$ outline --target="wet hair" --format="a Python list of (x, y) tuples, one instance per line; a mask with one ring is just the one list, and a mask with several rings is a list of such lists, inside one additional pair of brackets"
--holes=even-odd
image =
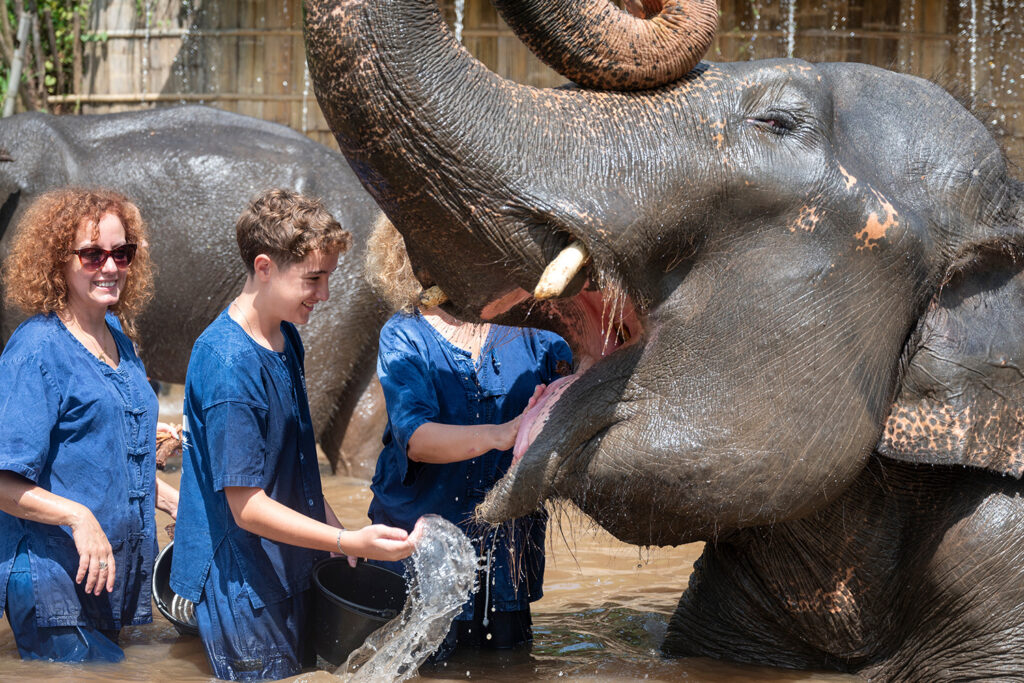
[(241, 257), (249, 274), (253, 274), (255, 257), (264, 253), (281, 268), (300, 262), (309, 254), (315, 251), (344, 253), (351, 246), (351, 236), (328, 211), (320, 199), (285, 189), (270, 189), (253, 198), (236, 223), (236, 237)]
[(28, 315), (59, 312), (66, 308), (68, 301), (68, 288), (64, 270), (69, 261), (78, 230), (84, 222), (92, 227), (92, 239), (98, 239), (98, 223), (105, 214), (117, 215), (124, 227), (126, 242), (137, 245), (137, 251), (127, 271), (125, 285), (117, 303), (109, 309), (119, 317), (124, 332), (135, 341), (137, 334), (135, 320), (152, 296), (152, 272), (148, 247), (146, 226), (136, 205), (120, 194), (111, 190), (70, 187), (45, 192), (32, 203), (18, 223), (3, 269), (6, 302)]
[(376, 221), (368, 241), (365, 263), (366, 278), (376, 293), (394, 309), (406, 313), (412, 313), (419, 301), (423, 288), (413, 273), (403, 237), (383, 212)]

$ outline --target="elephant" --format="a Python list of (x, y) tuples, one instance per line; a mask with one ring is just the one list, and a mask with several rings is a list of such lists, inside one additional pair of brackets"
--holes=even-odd
[[(240, 290), (246, 274), (235, 243), (234, 224), (248, 201), (263, 188), (283, 187), (318, 196), (354, 238), (354, 248), (342, 257), (332, 280), (333, 295), (302, 330), (306, 351), (306, 375), (311, 411), (319, 443), (334, 468), (365, 477), (374, 466), (360, 450), (364, 444), (341, 444), (357, 402), (373, 376), (378, 332), (390, 312), (362, 277), (365, 241), (379, 212), (340, 154), (284, 126), (203, 106), (185, 106), (127, 113), (84, 116), (51, 116), (34, 112), (0, 120), (0, 253), (5, 253), (11, 228), (32, 199), (48, 189), (68, 184), (111, 187), (135, 201), (150, 226), (150, 244), (155, 268), (155, 297), (139, 320), (140, 351), (151, 378), (182, 384), (193, 342)], [(3, 311), (3, 340), (7, 339), (21, 318), (15, 311)], [(379, 422), (371, 413), (362, 421)]]
[[(503, 80), (469, 55), (450, 34), (435, 0), (305, 0), (304, 32), (315, 93), (342, 151), (371, 195), (403, 235), (418, 279), (448, 295), (446, 310), (463, 318), (552, 329), (571, 342), (577, 362), (575, 374), (552, 386), (522, 422), (512, 468), (476, 510), (480, 520), (497, 525), (552, 501), (570, 501), (621, 540), (642, 546), (706, 543), (668, 626), (662, 652), (781, 667), (839, 670), (871, 680), (936, 681), (1020, 676), (1024, 636), (1024, 202), (996, 140), (977, 118), (931, 81), (866, 65), (781, 59), (733, 63), (700, 62), (717, 9), (711, 1), (644, 0), (639, 18), (604, 0), (493, 0), (505, 19), (548, 64), (575, 82), (542, 90)], [(647, 68), (676, 34), (699, 43), (694, 57), (651, 83)]]

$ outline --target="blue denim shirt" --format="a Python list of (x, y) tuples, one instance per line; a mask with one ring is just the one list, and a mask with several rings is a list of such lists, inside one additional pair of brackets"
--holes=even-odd
[[(397, 314), (384, 325), (380, 335), (377, 370), (386, 402), (388, 421), (371, 488), (374, 496), (368, 512), (372, 521), (411, 530), (419, 516), (433, 512), (458, 525), (474, 542), (483, 559), (490, 556), (491, 580), (490, 604), (498, 611), (518, 611), (542, 596), (545, 521), (543, 514), (527, 516), (495, 530), (480, 528), (471, 521), (475, 507), (510, 467), (513, 452), (492, 450), (476, 458), (456, 463), (433, 464), (411, 461), (407, 456), (408, 439), (426, 422), (457, 425), (498, 424), (513, 419), (523, 411), (536, 386), (557, 379), (571, 361), (571, 352), (564, 340), (550, 332), (492, 325), (476, 364), (468, 352), (451, 344), (417, 312), (411, 315)], [(474, 603), (470, 599), (458, 619), (472, 619)]]
[[(228, 486), (256, 487), (264, 490), (271, 499), (324, 523), (325, 509), (303, 371), (304, 348), (295, 326), (282, 322), (286, 348), (280, 354), (258, 345), (224, 310), (196, 341), (191, 354), (185, 385), (183, 463), (170, 585), (179, 595), (198, 603), (216, 555), (218, 576), (225, 576), (258, 609), (309, 588), (312, 564), (328, 554), (276, 542), (241, 529), (235, 522), (223, 489)], [(218, 552), (225, 543), (229, 552)]]
[(75, 581), (80, 559), (69, 528), (28, 521), (0, 512), (0, 614), (6, 606), (6, 590), (17, 547), (23, 539), (27, 541), (38, 623), (44, 627), (87, 625), (109, 630), (151, 621), (151, 577), (156, 549), (155, 517), (155, 435), (158, 404), (132, 342), (124, 335), (115, 316), (106, 316), (121, 359), (116, 370), (99, 360), (78, 341), (55, 315), (39, 315), (27, 319), (17, 328), (0, 356), (0, 469), (17, 473), (56, 495), (81, 503), (93, 513), (112, 546), (117, 569), (113, 593), (88, 596)]

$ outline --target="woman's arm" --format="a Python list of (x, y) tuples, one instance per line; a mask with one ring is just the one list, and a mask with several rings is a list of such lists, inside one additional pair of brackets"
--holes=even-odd
[(0, 471), (0, 510), (19, 518), (50, 525), (70, 526), (80, 559), (76, 583), (86, 579), (85, 592), (99, 595), (105, 587), (108, 592), (113, 591), (116, 567), (110, 544), (100, 525), (88, 508), (74, 501), (57, 495), (10, 471)]
[(408, 442), (408, 457), (414, 461), (437, 464), (457, 462), (471, 459), (492, 450), (507, 450), (513, 447), (521, 417), (518, 416), (511, 421), (496, 425), (451, 425), (429, 422), (422, 425), (414, 431)]
[(157, 476), (156, 479), (156, 498), (155, 507), (167, 513), (175, 520), (178, 506), (179, 492), (174, 487)]
[(526, 407), (520, 415), (505, 423), (493, 425), (450, 425), (431, 422), (425, 423), (415, 430), (408, 441), (407, 456), (414, 461), (437, 464), (459, 462), (477, 457), (491, 450), (505, 451), (513, 448), (522, 418), (536, 403), (544, 393), (546, 386), (540, 383), (536, 388)]
[(332, 552), (340, 551), (349, 556), (380, 560), (395, 561), (409, 556), (414, 550), (413, 542), (405, 530), (381, 525), (371, 525), (358, 530), (344, 530), (319, 522), (272, 499), (261, 488), (229, 486), (224, 490), (235, 521), (242, 529), (271, 540), (297, 546)]

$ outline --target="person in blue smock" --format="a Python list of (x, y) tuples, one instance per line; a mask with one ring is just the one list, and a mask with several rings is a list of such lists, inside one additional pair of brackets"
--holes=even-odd
[[(448, 657), (458, 647), (513, 648), (532, 641), (530, 603), (542, 597), (546, 516), (542, 511), (493, 530), (473, 523), (474, 510), (492, 486), (509, 470), (520, 417), (542, 393), (544, 386), (571, 370), (571, 353), (565, 341), (551, 332), (494, 325), (473, 325), (456, 320), (435, 306), (417, 305), (421, 289), (412, 272), (401, 236), (385, 218), (379, 221), (369, 242), (367, 273), (379, 294), (400, 310), (384, 326), (380, 334), (377, 370), (385, 398), (388, 420), (371, 488), (373, 496), (368, 513), (372, 521), (410, 530), (421, 515), (435, 513), (456, 524), (470, 537), (483, 561), (478, 593), (467, 602), (434, 658), (435, 663)], [(402, 572), (402, 566), (392, 563), (389, 568)]]
[(395, 561), (411, 554), (414, 544), (404, 530), (375, 525), (356, 530), (344, 529), (323, 495), (303, 370), (304, 349), (295, 324), (305, 324), (315, 306), (328, 298), (328, 279), (351, 238), (318, 200), (285, 190), (269, 190), (253, 200), (239, 219), (235, 232), (247, 276), (241, 293), (198, 338), (191, 353), (185, 387), (181, 497), (170, 580), (173, 591), (194, 602), (198, 629), (213, 672), (219, 678), (233, 680), (278, 679), (293, 676), (316, 662), (308, 620), (311, 615), (310, 579), (314, 563), (333, 553)]
[(150, 294), (151, 280), (144, 224), (137, 208), (120, 194), (102, 190), (63, 189), (42, 195), (20, 220), (5, 266), (6, 301), (31, 316), (16, 329), (0, 356), (0, 551), (0, 612), (6, 611), (21, 658), (63, 661), (122, 661), (124, 654), (117, 642), (121, 627), (151, 622), (151, 580), (156, 548), (154, 504), (174, 516), (178, 492), (156, 477), (155, 445), (158, 405), (132, 341), (136, 318)]

